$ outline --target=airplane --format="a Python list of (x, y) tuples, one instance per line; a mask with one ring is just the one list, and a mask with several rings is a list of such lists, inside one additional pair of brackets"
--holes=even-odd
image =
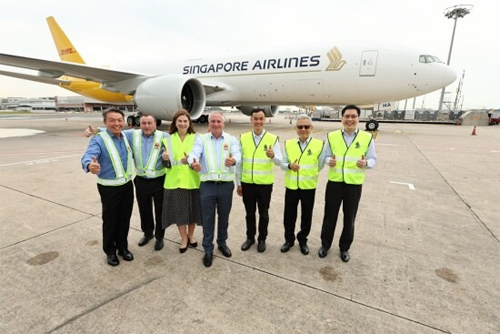
[[(262, 109), (268, 118), (277, 115), (279, 105), (371, 105), (388, 101), (402, 100), (426, 94), (447, 86), (457, 80), (456, 72), (437, 58), (427, 53), (401, 46), (344, 44), (340, 42), (331, 42), (322, 46), (288, 49), (214, 58), (199, 58), (182, 61), (172, 61), (155, 65), (152, 71), (131, 70), (116, 70), (85, 65), (80, 57), (73, 58), (65, 54), (61, 62), (0, 53), (0, 65), (28, 69), (38, 71), (37, 75), (24, 74), (0, 70), (0, 75), (8, 76), (50, 84), (54, 84), (82, 95), (109, 102), (114, 98), (119, 101), (132, 99), (139, 111), (151, 112), (159, 120), (170, 120), (178, 109), (186, 109), (194, 120), (201, 116), (206, 106), (235, 106), (246, 115), (250, 115), (254, 108)], [(67, 39), (59, 38), (58, 49), (60, 54), (64, 53), (73, 54), (77, 51)], [(376, 130), (379, 124), (374, 120), (366, 123), (367, 130)], [(136, 119), (130, 116), (126, 121), (132, 125)]]

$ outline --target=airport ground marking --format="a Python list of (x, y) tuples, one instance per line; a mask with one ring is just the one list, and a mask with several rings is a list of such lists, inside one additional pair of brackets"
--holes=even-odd
[(414, 190), (416, 189), (414, 185), (410, 183), (398, 182), (394, 181), (390, 181), (390, 183), (395, 184), (405, 185), (409, 187), (410, 190)]

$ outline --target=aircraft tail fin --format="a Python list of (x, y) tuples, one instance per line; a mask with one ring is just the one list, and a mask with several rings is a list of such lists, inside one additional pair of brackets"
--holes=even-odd
[(57, 50), (61, 60), (67, 62), (77, 63), (82, 64), (86, 64), (82, 58), (78, 52), (64, 32), (60, 27), (54, 18), (51, 16), (46, 19), (54, 41)]

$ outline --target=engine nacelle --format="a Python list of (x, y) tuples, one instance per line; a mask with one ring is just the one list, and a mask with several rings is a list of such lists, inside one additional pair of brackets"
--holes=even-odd
[(278, 111), (278, 106), (274, 105), (268, 106), (253, 106), (245, 105), (243, 106), (237, 106), (237, 110), (238, 109), (244, 114), (248, 116), (251, 116), (252, 111), (256, 109), (263, 110), (267, 118), (268, 117), (273, 117), (277, 115)]
[(206, 97), (204, 88), (200, 81), (195, 78), (173, 75), (166, 75), (148, 79), (139, 85), (134, 96), (134, 100), (140, 112), (148, 112), (154, 114), (157, 119), (164, 120), (172, 120), (174, 113), (180, 109), (184, 109), (188, 111), (192, 119), (196, 119), (202, 114), (205, 107)]

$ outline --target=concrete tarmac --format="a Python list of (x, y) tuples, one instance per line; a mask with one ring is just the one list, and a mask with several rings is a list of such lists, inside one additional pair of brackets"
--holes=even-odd
[[(271, 204), (269, 233), (266, 252), (258, 253), (255, 245), (244, 253), (240, 248), (245, 239), (245, 213), (242, 201), (235, 192), (230, 221), (228, 244), (234, 255), (228, 259), (216, 250), (212, 268), (203, 267), (202, 228), (195, 231), (199, 246), (181, 255), (178, 250), (180, 239), (176, 227), (167, 228), (164, 250), (154, 251), (152, 242), (141, 248), (137, 244), (142, 235), (137, 206), (134, 210), (129, 235), (129, 248), (136, 258), (131, 262), (121, 261), (118, 267), (109, 267), (102, 249), (101, 206), (94, 176), (81, 171), (80, 160), (89, 140), (81, 135), (86, 126), (102, 124), (101, 115), (83, 114), (0, 116), (0, 333), (500, 333), (500, 317), (500, 126), (478, 127), (476, 136), (471, 135), (472, 127), (437, 125), (381, 124), (376, 141), (378, 159), (377, 168), (367, 171), (349, 263), (342, 263), (337, 246), (342, 224), (341, 213), (332, 249), (326, 258), (318, 258), (327, 170), (321, 172), (309, 242), (310, 255), (302, 255), (297, 244), (288, 253), (282, 254), (284, 193), (283, 172), (277, 168)], [(296, 136), (293, 126), (284, 114), (269, 120), (266, 129), (280, 136), (280, 143)], [(249, 118), (240, 114), (227, 114), (226, 131), (236, 136), (251, 129)], [(314, 122), (313, 136), (325, 140), (327, 132), (340, 128), (340, 123)], [(5, 129), (31, 129), (45, 132), (21, 137), (1, 137)], [(196, 124), (197, 132), (206, 132), (207, 124)]]

